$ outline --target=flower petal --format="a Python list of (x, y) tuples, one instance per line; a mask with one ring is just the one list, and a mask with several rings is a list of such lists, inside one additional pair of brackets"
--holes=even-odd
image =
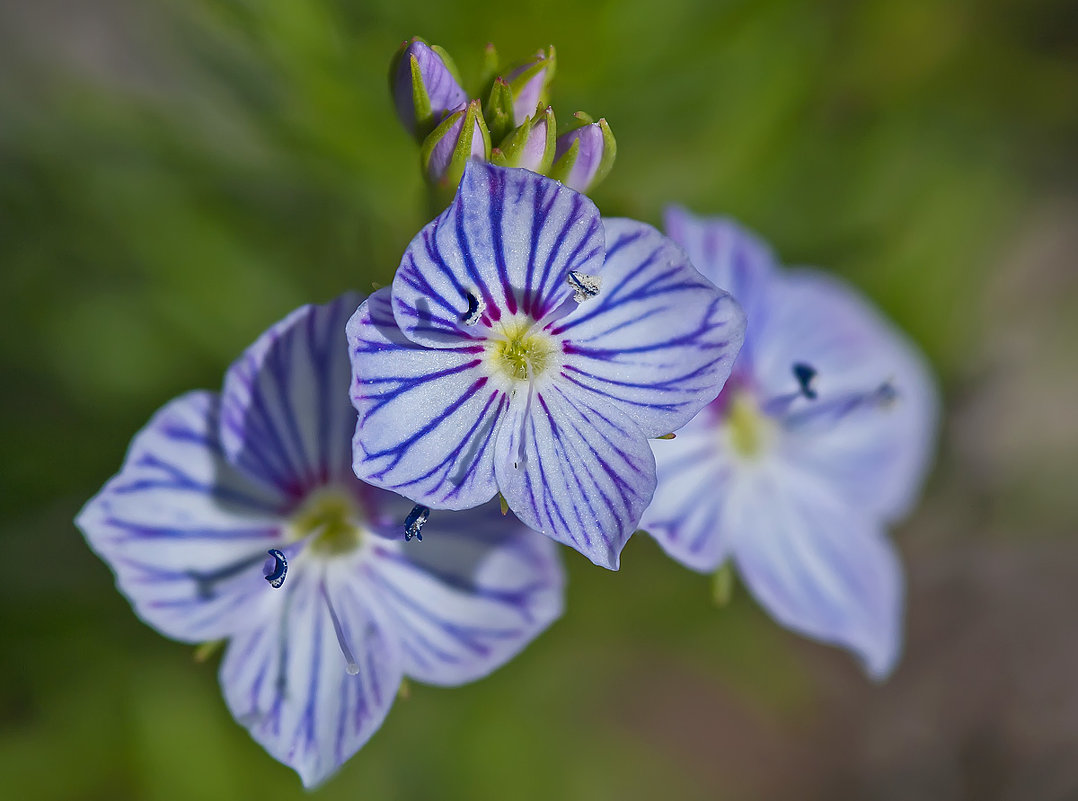
[(495, 431), (508, 403), (505, 394), (493, 388), (482, 366), (482, 344), (443, 349), (418, 346), (406, 338), (397, 327), (391, 311), (388, 287), (373, 293), (348, 322), (347, 333), (353, 368), (352, 402), (360, 414), (354, 441), (354, 472), (370, 484), (391, 489), (434, 508), (462, 509), (476, 506), (492, 498), (497, 491), (493, 466)]
[(483, 677), (513, 657), (552, 622), (563, 610), (564, 576), (554, 543), (502, 514), (496, 501), (464, 512), (434, 512), (423, 530), (424, 541), (380, 540), (373, 546), (365, 578), (387, 612), (387, 619), (403, 645), (404, 673), (420, 681), (440, 685), (457, 685)]
[(732, 295), (742, 308), (751, 325), (765, 313), (762, 296), (775, 269), (775, 258), (769, 246), (732, 219), (721, 217), (699, 217), (678, 206), (671, 206), (666, 209), (664, 222), (667, 235), (683, 248), (695, 267), (714, 284)]
[(603, 229), (598, 211), (590, 200), (550, 179), (525, 170), (497, 167), (486, 163), (469, 162), (452, 205), (417, 235), (406, 251), (393, 283), (393, 311), (399, 327), (411, 341), (435, 347), (460, 345), (463, 340), (482, 338), (483, 326), (467, 326), (471, 293), (484, 309), (483, 322), (494, 323), (504, 314), (526, 313), (538, 320), (573, 294), (565, 280), (570, 269), (594, 274), (603, 262)]
[(653, 499), (642, 516), (640, 527), (648, 532), (673, 559), (698, 572), (712, 572), (720, 567), (730, 553), (730, 532), (723, 524), (723, 515), (736, 466), (726, 450), (718, 447), (718, 435), (710, 420), (713, 414), (707, 408), (678, 432), (673, 440), (653, 440), (650, 444), (656, 459), (657, 485)]
[[(395, 641), (372, 615), (369, 601), (359, 596), (353, 577), (344, 564), (333, 564), (323, 570), (320, 565), (302, 565), (288, 581), (254, 625), (231, 640), (220, 669), (220, 679), (226, 702), (234, 716), (272, 756), (295, 769), (308, 789), (322, 782), (355, 753), (381, 725), (396, 695), (401, 678), (401, 662)], [(338, 639), (337, 624), (355, 659), (352, 675)]]
[(901, 567), (893, 547), (878, 523), (837, 496), (825, 481), (808, 472), (775, 461), (769, 468), (739, 475), (737, 488), (729, 495), (722, 523), (735, 533), (734, 553), (737, 566), (750, 592), (781, 624), (810, 637), (849, 648), (859, 655), (872, 678), (884, 679), (892, 670), (900, 652), (903, 585)]
[(567, 340), (562, 371), (564, 379), (596, 396), (590, 402), (616, 405), (636, 422), (647, 436), (661, 436), (680, 427), (717, 396), (730, 373), (744, 336), (744, 316), (731, 296), (717, 289), (695, 270), (678, 247), (652, 227), (629, 219), (605, 219), (607, 244), (606, 260), (601, 269), (602, 290), (550, 331)]
[(578, 550), (596, 564), (617, 570), (621, 551), (636, 526), (655, 489), (655, 460), (644, 436), (635, 423), (619, 409), (588, 393), (566, 394), (558, 384), (549, 383), (542, 389), (536, 389), (530, 403), (516, 397), (498, 435), (495, 468), (499, 489), (518, 518), (528, 526)]
[(363, 298), (356, 293), (348, 293), (325, 305), (304, 305), (267, 330), (227, 371), (221, 405), (221, 439), (230, 460), (251, 474), (268, 481), (297, 498), (311, 488), (350, 474), (351, 452), (349, 445), (356, 418), (348, 400), (350, 369), (343, 326)]
[(287, 501), (268, 485), (259, 484), (229, 464), (218, 441), (218, 395), (206, 392), (192, 392), (165, 405), (133, 440), (122, 469), (81, 511), (76, 521), (92, 547), (114, 570), (120, 591), (130, 599), (141, 619), (172, 638), (193, 642), (223, 638), (245, 627), (247, 618), (273, 591), (263, 579), (262, 568), (268, 549), (280, 543), (282, 515)]
[(749, 327), (756, 354), (756, 376), (764, 390), (774, 394), (791, 390), (791, 363), (802, 362), (817, 370), (813, 385), (819, 398), (801, 403), (807, 412), (834, 399), (871, 392), (885, 384), (893, 388), (894, 399), (884, 403), (850, 405), (850, 412), (829, 426), (791, 430), (783, 442), (787, 455), (822, 476), (828, 476), (849, 502), (892, 521), (904, 515), (915, 502), (933, 450), (938, 414), (938, 398), (928, 367), (909, 341), (852, 289), (837, 279), (813, 270), (792, 271), (773, 283), (768, 295), (769, 315), (762, 328)]

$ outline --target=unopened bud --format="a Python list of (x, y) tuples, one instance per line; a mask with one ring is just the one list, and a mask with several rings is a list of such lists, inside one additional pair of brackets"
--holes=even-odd
[(490, 136), (483, 118), (478, 100), (474, 100), (464, 108), (451, 114), (424, 140), (421, 152), (421, 163), (428, 181), (437, 186), (454, 189), (459, 182), (468, 159), (488, 160), (490, 153)]
[(390, 85), (398, 115), (402, 123), (418, 140), (422, 140), (450, 113), (463, 107), (469, 99), (456, 77), (456, 70), (447, 52), (438, 47), (429, 45), (416, 36), (403, 44), (390, 64)]
[(493, 149), (491, 159), (493, 163), (503, 166), (524, 168), (540, 174), (547, 174), (552, 166), (555, 152), (556, 126), (553, 110), (549, 106), (541, 113), (536, 115), (522, 124), (507, 137), (500, 147)]
[(550, 46), (546, 52), (540, 51), (529, 61), (514, 68), (505, 76), (512, 92), (513, 104), (513, 125), (518, 126), (537, 112), (540, 105), (548, 100), (547, 90), (554, 76), (556, 62), (554, 46)]
[(550, 175), (572, 189), (584, 193), (590, 192), (605, 178), (612, 168), (616, 153), (616, 143), (610, 128), (604, 118), (595, 123), (585, 114), (578, 112), (575, 116), (578, 126), (559, 136), (557, 140), (555, 160)]

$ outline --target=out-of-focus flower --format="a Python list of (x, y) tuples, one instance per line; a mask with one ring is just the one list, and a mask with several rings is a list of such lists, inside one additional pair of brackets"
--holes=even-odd
[(410, 243), (392, 285), (373, 294), (350, 319), (347, 330), (354, 373), (352, 397), (359, 414), (353, 469), (366, 481), (399, 492), (430, 508), (465, 509), (485, 502), (499, 492), (520, 520), (609, 568), (617, 568), (620, 553), (654, 491), (654, 460), (646, 439), (678, 428), (715, 397), (726, 379), (743, 337), (743, 317), (736, 303), (695, 271), (681, 250), (652, 227), (630, 220), (603, 220), (588, 198), (531, 172), (470, 161), (452, 205)]
[(361, 747), (383, 721), (404, 675), (432, 684), (453, 685), (480, 678), (508, 660), (561, 613), (563, 576), (552, 543), (501, 515), (496, 503), (467, 512), (437, 514), (425, 524), (422, 544), (404, 542), (405, 521), (424, 516), (408, 500), (358, 481), (352, 473), (350, 443), (357, 417), (348, 400), (349, 369), (343, 323), (362, 298), (348, 294), (327, 306), (304, 306), (267, 331), (227, 372), (223, 394), (192, 391), (163, 407), (133, 441), (122, 469), (82, 511), (77, 520), (91, 546), (114, 569), (119, 587), (143, 620), (169, 637), (188, 642), (230, 640), (219, 672), (225, 698), (233, 715), (271, 755), (294, 768), (308, 787), (320, 783)]
[(698, 571), (711, 572), (731, 558), (748, 589), (779, 622), (803, 634), (854, 650), (872, 677), (884, 678), (893, 668), (901, 648), (903, 581), (899, 560), (884, 529), (907, 512), (916, 499), (933, 450), (938, 402), (932, 377), (914, 347), (853, 290), (836, 279), (808, 269), (782, 271), (774, 265), (769, 249), (730, 221), (697, 219), (677, 208), (667, 214), (667, 230), (706, 276), (732, 293), (746, 310), (746, 341), (722, 394), (670, 440), (654, 443), (659, 487), (641, 523), (673, 558)]
[(543, 112), (526, 121), (509, 135), (500, 146), (492, 150), (491, 162), (500, 166), (517, 167), (527, 169), (543, 175), (550, 170), (554, 159), (555, 147), (556, 124), (552, 107), (548, 106)]
[(460, 85), (451, 59), (442, 48), (430, 46), (420, 38), (416, 37), (404, 43), (395, 55), (390, 65), (390, 87), (398, 115), (402, 123), (419, 141), (423, 140), (445, 116), (468, 103), (468, 95)]
[(422, 164), (427, 178), (433, 185), (445, 189), (454, 189), (459, 182), (467, 162), (472, 159), (487, 160), (491, 151), (490, 136), (483, 118), (479, 101), (472, 101), (465, 108), (455, 112), (445, 119), (425, 140), (421, 152)]
[(612, 168), (616, 154), (616, 143), (610, 128), (605, 119), (594, 122), (582, 112), (577, 112), (574, 116), (578, 125), (557, 138), (555, 159), (550, 175), (576, 191), (587, 193), (593, 190), (609, 173)]

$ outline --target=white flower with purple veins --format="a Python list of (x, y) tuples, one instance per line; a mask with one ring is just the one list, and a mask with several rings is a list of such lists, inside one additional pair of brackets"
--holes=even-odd
[(677, 208), (667, 214), (667, 230), (704, 274), (738, 298), (748, 317), (745, 343), (723, 392), (672, 440), (654, 443), (659, 487), (641, 523), (673, 558), (696, 570), (710, 573), (731, 558), (750, 592), (781, 623), (808, 636), (854, 650), (874, 678), (886, 677), (900, 653), (903, 582), (899, 559), (885, 532), (886, 526), (904, 516), (915, 501), (933, 450), (938, 402), (932, 379), (917, 351), (861, 297), (837, 279), (812, 270), (779, 270), (767, 247), (729, 221), (698, 219)]
[(77, 520), (92, 547), (109, 563), (140, 618), (170, 637), (190, 643), (229, 639), (219, 674), (231, 714), (276, 758), (294, 768), (308, 787), (320, 783), (361, 747), (383, 721), (404, 676), (435, 685), (454, 685), (480, 678), (509, 660), (562, 611), (563, 575), (552, 543), (501, 515), (496, 503), (474, 511), (439, 515), (422, 529), (422, 542), (406, 543), (403, 535), (412, 502), (357, 480), (352, 472), (350, 442), (357, 417), (348, 400), (349, 369), (343, 324), (362, 298), (348, 294), (325, 306), (304, 306), (266, 332), (227, 372), (223, 393), (191, 392), (166, 405), (133, 440), (122, 470), (84, 508)]
[(579, 550), (596, 563), (616, 570), (621, 550), (651, 498), (655, 485), (654, 459), (646, 439), (674, 431), (718, 395), (743, 339), (743, 317), (736, 303), (695, 271), (682, 251), (652, 227), (626, 219), (603, 219), (585, 196), (529, 171), (470, 162), (452, 205), (410, 243), (392, 285), (374, 293), (349, 322), (347, 332), (354, 372), (352, 399), (359, 412), (354, 467), (359, 477), (437, 509), (464, 509), (486, 502), (498, 493), (525, 524)]

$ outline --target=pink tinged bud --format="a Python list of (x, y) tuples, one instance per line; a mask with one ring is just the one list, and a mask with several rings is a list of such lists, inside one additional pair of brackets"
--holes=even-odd
[(574, 190), (584, 193), (589, 192), (604, 179), (612, 167), (616, 151), (616, 144), (605, 118), (597, 122), (584, 124), (558, 137), (554, 164), (550, 175)]
[(449, 113), (463, 107), (468, 100), (467, 95), (455, 77), (455, 69), (447, 53), (439, 48), (431, 46), (417, 37), (404, 43), (392, 61), (390, 71), (390, 84), (398, 116), (404, 126), (420, 140), (425, 136)]
[(544, 111), (526, 122), (511, 133), (500, 146), (493, 151), (491, 160), (497, 165), (524, 168), (540, 174), (548, 173), (553, 163), (555, 148), (555, 139), (556, 125), (552, 108), (548, 106)]
[(466, 108), (458, 110), (445, 119), (424, 141), (421, 156), (425, 173), (429, 181), (437, 185), (455, 186), (459, 181), (467, 161), (471, 159), (487, 160), (490, 155), (490, 136), (483, 118), (480, 102), (476, 100), (469, 103)]
[(539, 51), (534, 59), (510, 71), (506, 78), (512, 90), (513, 98), (513, 125), (518, 126), (531, 116), (535, 115), (540, 104), (546, 100), (547, 88), (553, 79), (555, 67), (555, 52), (552, 45), (547, 52)]

